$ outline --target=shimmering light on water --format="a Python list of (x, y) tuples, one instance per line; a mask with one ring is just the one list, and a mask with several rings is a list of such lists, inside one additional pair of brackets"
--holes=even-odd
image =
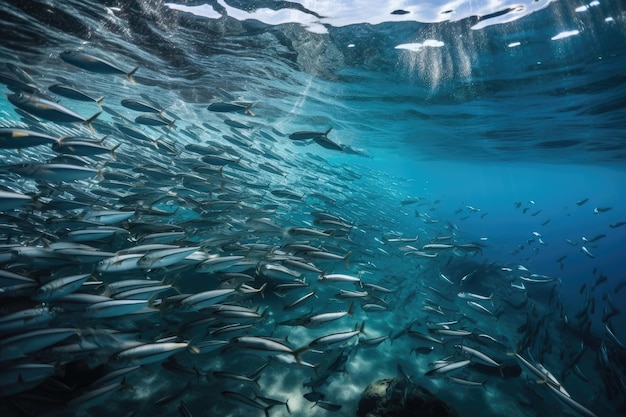
[(570, 31), (565, 31), (558, 34), (552, 37), (551, 40), (557, 40), (567, 38), (569, 37), (578, 35), (580, 32), (577, 30), (572, 30)]

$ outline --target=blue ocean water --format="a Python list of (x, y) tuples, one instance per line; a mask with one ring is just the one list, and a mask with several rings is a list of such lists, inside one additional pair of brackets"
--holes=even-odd
[[(213, 377), (212, 371), (247, 373), (264, 363), (259, 357), (238, 351), (195, 356), (185, 351), (175, 356), (186, 372), (172, 372), (152, 363), (97, 405), (70, 402), (90, 392), (88, 375), (123, 350), (119, 345), (88, 361), (82, 354), (53, 362), (63, 369), (36, 387), (3, 398), (3, 409), (16, 415), (144, 415), (157, 412), (176, 414), (182, 399), (194, 415), (264, 413), (219, 394), (225, 391), (289, 400), (292, 415), (323, 415), (333, 413), (302, 398), (311, 385), (342, 407), (335, 415), (355, 415), (360, 392), (373, 380), (396, 377), (398, 364), (416, 381), (447, 402), (461, 415), (624, 415), (626, 359), (619, 340), (626, 342), (623, 254), (626, 243), (625, 97), (626, 11), (621, 1), (553, 1), (384, 4), (372, 9), (359, 3), (222, 1), (26, 2), (8, 0), (0, 3), (3, 73), (17, 78), (13, 65), (23, 69), (41, 91), (60, 82), (103, 96), (103, 112), (94, 123), (95, 136), (116, 149), (117, 161), (105, 155), (82, 161), (105, 177), (62, 183), (34, 181), (16, 172), (17, 163), (49, 160), (58, 155), (48, 147), (2, 150), (2, 187), (44, 198), (89, 202), (81, 211), (25, 207), (4, 212), (4, 244), (40, 247), (81, 226), (51, 227), (51, 219), (78, 218), (93, 209), (135, 209), (133, 221), (118, 225), (131, 233), (130, 237), (88, 243), (107, 253), (134, 247), (143, 236), (132, 229), (141, 222), (181, 226), (186, 234), (178, 246), (200, 245), (212, 257), (243, 253), (239, 245), (269, 245), (276, 249), (251, 257), (259, 263), (249, 269), (256, 289), (265, 282), (258, 269), (290, 243), (308, 243), (335, 254), (351, 253), (347, 262), (307, 259), (325, 272), (350, 274), (396, 291), (370, 303), (389, 304), (385, 312), (365, 312), (359, 300), (356, 316), (316, 329), (280, 326), (275, 323), (316, 312), (346, 310), (349, 304), (335, 294), (352, 286), (318, 284), (318, 302), (287, 315), (283, 307), (298, 297), (270, 292), (239, 303), (266, 312), (266, 318), (241, 334), (284, 337), (294, 349), (326, 333), (347, 331), (365, 320), (367, 337), (393, 335), (377, 348), (362, 348), (355, 343), (326, 350), (326, 359), (307, 351), (304, 360), (319, 364), (319, 372), (271, 364), (261, 373), (260, 388)], [(454, 353), (458, 342), (482, 349), (499, 360), (515, 362), (514, 351), (546, 366), (587, 412), (560, 402), (525, 369), (519, 378), (506, 378), (472, 369), (456, 376), (485, 383), (484, 388), (466, 387), (424, 375), (436, 361)], [(124, 324), (142, 344), (176, 336), (178, 342), (192, 342), (180, 330), (191, 318), (161, 310), (157, 316)], [(450, 338), (428, 355), (411, 354), (412, 348), (434, 345), (400, 333), (408, 328), (431, 335), (437, 321), (460, 321), (452, 327), (492, 335), (503, 347)], [(85, 126), (28, 118), (2, 96), (0, 100), (0, 125), (44, 131), (56, 137), (91, 134)], [(183, 294), (211, 290), (223, 284), (182, 265), (181, 271), (155, 271), (157, 279), (176, 283)], [(65, 50), (79, 50), (107, 60), (127, 72), (139, 67), (133, 77), (89, 72), (59, 59)], [(316, 227), (311, 212), (320, 211), (344, 218), (352, 226), (333, 238), (289, 235), (291, 227)], [(174, 128), (142, 126), (120, 100), (132, 98), (150, 103), (175, 119)], [(14, 259), (3, 267), (38, 279), (92, 270), (89, 264), (26, 268)], [(191, 144), (215, 146), (232, 164), (218, 173), (198, 170), (200, 155), (184, 147)], [(50, 327), (119, 329), (112, 323), (61, 314)], [(486, 306), (501, 312), (497, 318), (468, 308), (459, 291), (494, 295)], [(327, 137), (343, 150), (326, 149), (313, 141), (290, 140), (289, 134), (304, 131), (327, 132)], [(206, 107), (217, 102), (244, 103), (253, 114), (211, 112)], [(88, 118), (99, 110), (97, 105), (58, 97), (60, 103)], [(138, 127), (155, 142), (147, 145), (122, 134), (117, 124)], [(21, 296), (2, 303), (6, 314), (40, 304)], [(273, 220), (281, 230), (255, 230), (248, 222), (259, 217)], [(55, 383), (68, 385), (59, 403), (47, 404)], [(119, 276), (93, 274), (106, 285), (124, 277), (143, 278), (144, 272)], [(154, 402), (188, 385), (182, 394), (161, 408)], [(334, 355), (348, 357), (339, 371), (324, 361)], [(302, 194), (302, 199), (276, 198), (276, 189)], [(29, 360), (46, 363), (46, 351), (28, 353)], [(111, 174), (128, 174), (121, 184), (107, 183)], [(281, 404), (270, 409), (271, 417), (289, 414)], [(148, 208), (167, 210), (168, 217), (141, 213)], [(434, 252), (423, 248), (430, 244), (454, 245)], [(265, 163), (282, 172), (277, 175), (259, 167)], [(40, 406), (25, 407), (31, 393)], [(1, 362), (5, 374), (15, 361)], [(525, 282), (523, 297), (514, 291)], [(316, 273), (306, 280), (315, 287)], [(547, 280), (534, 284), (521, 278)], [(533, 331), (519, 329), (534, 322)], [(618, 341), (607, 335), (609, 326)]]

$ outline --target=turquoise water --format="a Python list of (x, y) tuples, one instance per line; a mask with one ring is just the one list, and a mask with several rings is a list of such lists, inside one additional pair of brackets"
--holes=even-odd
[[(0, 150), (2, 190), (36, 194), (45, 206), (29, 205), (3, 212), (2, 255), (18, 247), (67, 242), (69, 233), (88, 226), (70, 223), (57, 228), (53, 220), (80, 219), (97, 209), (134, 211), (133, 219), (115, 224), (127, 232), (107, 240), (85, 241), (100, 251), (113, 253), (139, 245), (144, 235), (135, 228), (140, 223), (181, 228), (185, 236), (174, 242), (177, 246), (201, 246), (205, 256), (242, 255), (255, 264), (234, 269), (251, 275), (254, 289), (267, 282), (265, 294), (232, 301), (267, 314), (250, 328), (234, 334), (285, 337), (293, 349), (327, 333), (348, 331), (365, 320), (367, 338), (399, 334), (415, 319), (413, 330), (429, 333), (433, 322), (461, 320), (454, 328), (487, 333), (503, 343), (500, 347), (452, 337), (428, 355), (415, 355), (411, 349), (430, 345), (404, 334), (375, 348), (361, 348), (353, 338), (348, 345), (303, 354), (327, 378), (316, 388), (341, 409), (335, 415), (355, 415), (360, 392), (373, 380), (396, 376), (398, 363), (418, 383), (449, 403), (461, 415), (588, 415), (560, 402), (525, 369), (519, 378), (505, 378), (470, 368), (455, 376), (486, 383), (483, 388), (464, 387), (424, 376), (434, 361), (455, 353), (455, 343), (478, 347), (501, 362), (515, 363), (514, 351), (545, 365), (579, 403), (599, 416), (624, 415), (626, 359), (618, 340), (626, 341), (624, 314), (606, 314), (626, 303), (622, 257), (626, 243), (625, 109), (626, 13), (620, 1), (581, 2), (413, 3), (400, 6), (313, 2), (171, 2), (139, 0), (128, 2), (1, 2), (1, 72), (17, 79), (16, 65), (32, 77), (31, 84), (87, 119), (99, 111), (98, 105), (51, 94), (47, 87), (61, 82), (105, 98), (92, 135), (86, 126), (29, 117), (9, 102), (10, 86), (0, 83), (0, 126), (34, 129), (58, 138), (78, 135), (101, 139), (104, 146), (115, 149), (116, 159), (104, 154), (74, 162), (100, 171), (101, 177), (66, 182), (35, 180), (18, 172), (18, 164), (50, 161), (58, 155), (48, 146)], [(58, 369), (38, 385), (2, 397), (2, 408), (12, 415), (118, 415), (176, 414), (183, 400), (194, 415), (264, 414), (219, 393), (229, 391), (289, 401), (292, 415), (323, 415), (332, 413), (302, 398), (319, 375), (298, 366), (271, 364), (261, 372), (260, 386), (213, 377), (213, 372), (249, 373), (264, 363), (265, 357), (235, 350), (200, 355), (184, 351), (172, 356), (187, 372), (164, 369), (165, 360), (149, 363), (93, 405), (73, 400), (91, 392), (89, 383), (105, 373), (123, 346), (111, 342), (99, 352), (59, 358), (43, 348), (1, 363), (0, 375), (16, 363), (55, 363)], [(271, 290), (277, 283), (258, 272), (278, 255), (297, 256), (285, 248), (298, 241), (349, 258), (345, 261), (304, 258), (327, 273), (349, 274), (396, 291), (380, 297), (389, 305), (384, 312), (365, 312), (361, 305), (382, 300), (355, 301), (355, 315), (316, 329), (275, 325), (282, 321), (313, 313), (348, 310), (349, 301), (337, 300), (336, 293), (354, 286), (318, 284), (316, 273), (304, 273), (311, 288), (287, 295)], [(52, 301), (45, 306), (59, 310), (49, 327), (121, 330), (137, 343), (153, 343), (169, 336), (192, 347), (209, 336), (183, 334), (184, 325), (209, 313), (183, 313), (158, 307), (168, 299), (150, 299), (151, 315), (114, 322), (73, 315)], [(168, 268), (112, 274), (95, 271), (90, 281), (150, 278), (175, 285), (184, 295), (236, 285), (199, 272), (189, 258)], [(55, 277), (92, 272), (95, 265), (83, 262), (44, 266), (18, 258), (3, 258), (3, 269), (34, 278), (39, 286)], [(121, 75), (90, 72), (61, 60), (60, 53), (75, 49), (106, 60), (123, 70)], [(134, 120), (140, 114), (120, 104), (125, 98), (146, 101), (174, 120), (173, 127), (146, 126)], [(342, 217), (350, 229), (321, 237), (289, 233), (291, 227), (321, 228), (311, 213), (319, 211)], [(503, 313), (497, 318), (469, 308), (459, 291), (495, 295), (487, 306)], [(27, 294), (2, 298), (3, 315), (42, 305)], [(221, 171), (211, 169), (189, 145), (214, 146), (212, 153), (231, 160)], [(327, 132), (327, 137), (343, 150), (329, 150), (312, 141), (294, 141), (288, 135), (303, 131)], [(217, 113), (206, 108), (217, 102), (244, 103), (251, 112)], [(289, 313), (282, 308), (315, 287), (318, 298)], [(522, 308), (515, 287), (532, 274), (549, 281), (525, 285)], [(455, 246), (428, 252), (437, 258), (415, 256), (417, 250), (436, 242)], [(153, 143), (127, 137), (118, 125), (139, 128)], [(60, 200), (86, 203), (82, 210), (59, 210), (51, 204)], [(529, 344), (519, 327), (530, 321), (538, 324)], [(252, 224), (256, 218), (270, 219), (279, 226), (266, 231)], [(340, 372), (330, 367), (331, 356), (349, 356)], [(181, 393), (161, 407), (155, 402), (185, 386)], [(280, 404), (269, 409), (272, 417), (289, 414)], [(276, 191), (292, 191), (302, 198), (281, 198)], [(433, 300), (446, 314), (423, 308)], [(241, 246), (254, 244), (274, 248), (252, 251)], [(472, 273), (477, 277), (467, 283), (460, 278)], [(124, 75), (138, 66), (132, 81)], [(618, 341), (606, 335), (608, 323)], [(576, 363), (588, 381), (574, 373)], [(77, 293), (96, 293), (95, 285)]]

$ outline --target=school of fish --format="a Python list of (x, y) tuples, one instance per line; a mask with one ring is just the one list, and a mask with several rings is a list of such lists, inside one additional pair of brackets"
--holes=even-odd
[[(363, 154), (332, 137), (332, 126), (283, 132), (263, 124), (263, 104), (217, 89), (218, 98), (204, 105), (205, 124), (187, 123), (184, 115), (169, 111), (169, 104), (154, 100), (140, 80), (141, 68), (104, 51), (85, 48), (60, 52), (57, 65), (76, 72), (77, 78), (106, 77), (117, 91), (93, 91), (84, 83), (56, 79), (53, 72), (34, 76), (20, 62), (5, 62), (0, 70), (0, 86), (20, 120), (4, 118), (0, 130), (0, 237), (0, 411), (5, 416), (177, 414), (183, 415), (305, 415), (353, 410), (359, 396), (341, 388), (346, 374), (360, 375), (360, 391), (380, 373), (426, 385), (437, 394), (448, 392), (459, 411), (475, 389), (508, 396), (523, 415), (546, 415), (552, 410), (592, 417), (626, 412), (626, 335), (610, 324), (621, 311), (611, 299), (626, 283), (608, 289), (607, 277), (598, 272), (580, 291), (587, 303), (571, 318), (559, 295), (560, 280), (533, 272), (524, 266), (472, 261), (483, 253), (483, 242), (466, 241), (456, 224), (437, 217), (437, 202), (424, 197), (407, 198), (394, 191), (394, 180), (381, 173), (329, 161), (327, 150), (348, 159)], [(398, 232), (396, 216), (413, 215), (414, 231)], [(604, 237), (583, 238), (580, 255), (594, 258), (589, 246)], [(538, 231), (526, 244), (544, 244)], [(307, 146), (296, 153), (283, 150), (292, 144)], [(458, 213), (479, 213), (479, 208), (464, 206)], [(595, 307), (597, 293), (602, 292), (603, 307)], [(612, 208), (595, 207), (596, 216)], [(497, 399), (481, 399), (497, 408)], [(608, 225), (615, 230), (626, 222)]]

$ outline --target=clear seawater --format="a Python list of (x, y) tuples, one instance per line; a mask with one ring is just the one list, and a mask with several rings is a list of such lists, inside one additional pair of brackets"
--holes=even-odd
[[(43, 88), (62, 80), (104, 97), (103, 105), (131, 118), (136, 115), (118, 104), (124, 98), (149, 99), (177, 118), (175, 129), (141, 128), (157, 137), (167, 137), (182, 151), (184, 144), (223, 141), (222, 134), (232, 135), (225, 116), (253, 127), (240, 130), (255, 148), (271, 152), (272, 158), (246, 152), (243, 160), (251, 166), (267, 161), (285, 171), (283, 176), (259, 170), (247, 178), (256, 184), (253, 195), (284, 188), (305, 195), (316, 192), (334, 199), (334, 204), (313, 198), (282, 202), (273, 217), (282, 226), (311, 226), (311, 210), (329, 211), (356, 224), (350, 238), (358, 244), (349, 273), (358, 274), (358, 262), (375, 264), (371, 280), (396, 289), (388, 315), (363, 315), (372, 336), (401, 331), (411, 319), (422, 315), (423, 288), (442, 285), (439, 271), (457, 279), (481, 265), (517, 269), (520, 265), (537, 274), (553, 278), (569, 324), (542, 295), (532, 301), (547, 316), (550, 352), (535, 352), (559, 379), (565, 371), (562, 351), (576, 351), (580, 343), (575, 316), (588, 302), (581, 285), (591, 286), (602, 273), (609, 278), (592, 292), (596, 305), (581, 367), (590, 379), (588, 383), (569, 373), (563, 383), (574, 399), (600, 416), (624, 414), (624, 386), (610, 399), (606, 396), (605, 374), (597, 364), (602, 340), (609, 348), (622, 385), (626, 379), (625, 353), (607, 339), (601, 316), (607, 299), (622, 310), (626, 303), (626, 290), (616, 291), (620, 282), (625, 281), (626, 227), (608, 227), (626, 221), (626, 6), (620, 0), (485, 2), (343, 2), (199, 1), (35, 1), (1, 0), (0, 5), (0, 63), (19, 65)], [(577, 414), (544, 391), (538, 395), (526, 386), (526, 374), (514, 382), (489, 375), (485, 388), (462, 388), (424, 377), (429, 362), (444, 356), (418, 357), (410, 353), (415, 341), (404, 338), (352, 355), (345, 374), (333, 374), (323, 389), (330, 401), (344, 405), (335, 415), (354, 415), (360, 391), (372, 380), (395, 376), (398, 362), (418, 382), (453, 406), (461, 416), (483, 415), (538, 416)], [(178, 399), (161, 410), (150, 405), (172, 386), (184, 386), (187, 377), (154, 371), (99, 409), (80, 410), (83, 415), (177, 413)], [(289, 399), (293, 415), (328, 415), (332, 413), (303, 401), (301, 384), (312, 376), (295, 367), (262, 376), (262, 395)], [(226, 388), (210, 380), (194, 385), (184, 397), (194, 415), (260, 415), (264, 412), (231, 403), (218, 394)], [(455, 242), (481, 245), (481, 252), (442, 253), (435, 260), (408, 257), (382, 237), (391, 234), (418, 238), (417, 248), (440, 236), (453, 236)], [(133, 84), (123, 76), (88, 73), (60, 60), (60, 52), (79, 49), (108, 60), (129, 71), (138, 65)], [(5, 97), (10, 91), (0, 84), (0, 125), (42, 128), (58, 136), (88, 132), (82, 127), (24, 120)], [(340, 152), (290, 141), (287, 135), (299, 131), (327, 131), (329, 138), (357, 152)], [(512, 342), (525, 316), (508, 310), (500, 320), (479, 323)], [(254, 102), (253, 115), (211, 113), (206, 106), (217, 101)], [(55, 154), (35, 148), (21, 153), (2, 150), (1, 166), (24, 160), (46, 160)], [(198, 156), (189, 153), (167, 156), (145, 149), (144, 160), (181, 168), (174, 159)], [(88, 118), (98, 110), (97, 106), (61, 98), (60, 102)], [(202, 364), (205, 370), (252, 368), (209, 357)], [(617, 337), (626, 343), (626, 322), (622, 312), (610, 320)], [(122, 137), (108, 137), (109, 144), (123, 143), (117, 152), (125, 162), (133, 158)], [(293, 331), (293, 345), (310, 337), (299, 329)], [(270, 416), (288, 415), (283, 406), (273, 407)], [(330, 331), (347, 330), (353, 322), (328, 327)], [(183, 209), (167, 222), (187, 220)], [(112, 124), (114, 118), (105, 111), (98, 120)], [(16, 177), (3, 174), (2, 185), (9, 185)], [(21, 190), (32, 192), (36, 185), (24, 182)], [(243, 202), (249, 195), (239, 187), (236, 191)], [(261, 306), (281, 301), (254, 300)], [(606, 236), (586, 245), (585, 241), (602, 234)], [(194, 132), (200, 139), (194, 140), (183, 131)], [(594, 208), (610, 208), (607, 212), (594, 213)], [(593, 258), (580, 251), (585, 244)], [(113, 163), (105, 158), (99, 169)], [(258, 331), (273, 332), (269, 324)], [(391, 14), (398, 8), (410, 13)]]

